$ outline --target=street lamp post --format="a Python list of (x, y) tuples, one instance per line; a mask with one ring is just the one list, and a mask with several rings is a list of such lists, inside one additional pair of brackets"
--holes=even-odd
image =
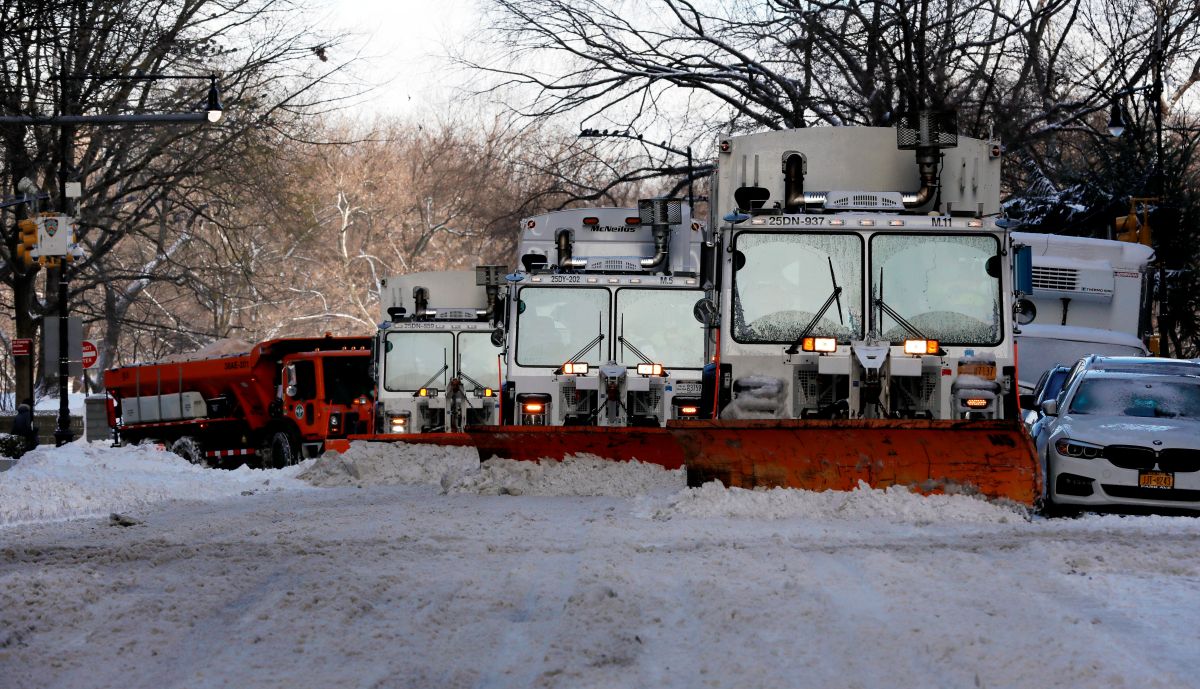
[[(0, 116), (0, 124), (50, 125), (59, 127), (59, 147), (60, 163), (58, 173), (59, 205), (64, 215), (71, 216), (70, 199), (74, 196), (69, 189), (70, 170), (73, 164), (71, 152), (74, 142), (75, 125), (166, 124), (189, 123), (215, 123), (221, 119), (223, 112), (216, 76), (132, 75), (108, 74), (79, 77), (65, 76), (58, 78), (62, 84), (58, 115), (49, 117), (33, 116)], [(205, 113), (175, 113), (142, 115), (72, 115), (71, 110), (72, 100), (68, 84), (85, 80), (101, 80), (150, 81), (159, 79), (208, 80), (210, 85), (205, 101)], [(61, 446), (73, 440), (73, 433), (70, 428), (70, 417), (67, 384), (69, 378), (68, 327), (68, 313), (69, 281), (66, 261), (64, 256), (57, 264), (58, 275), (57, 308), (59, 322), (58, 335), (58, 372), (59, 406), (55, 435), (56, 446)]]
[(683, 150), (672, 147), (663, 142), (659, 143), (644, 139), (642, 135), (635, 135), (626, 131), (587, 129), (582, 129), (578, 136), (582, 138), (625, 138), (635, 140), (641, 143), (658, 148), (677, 155), (685, 156), (687, 161), (688, 201), (689, 209), (694, 211), (694, 198), (693, 189), (694, 173), (692, 149), (690, 144)]

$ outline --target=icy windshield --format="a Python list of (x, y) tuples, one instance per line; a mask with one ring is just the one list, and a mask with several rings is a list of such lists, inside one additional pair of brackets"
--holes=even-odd
[[(945, 344), (999, 344), (1002, 339), (999, 243), (992, 235), (945, 235), (877, 234), (870, 239), (870, 277), (872, 299), (878, 298), (927, 338), (936, 339)], [(885, 311), (873, 307), (874, 325), (882, 338), (897, 343), (917, 336)], [(992, 268), (989, 274), (989, 258)]]
[[(449, 332), (412, 332), (398, 331), (389, 333), (385, 339), (385, 349), (383, 379), (385, 389), (391, 391), (414, 391), (425, 385), (445, 390), (449, 378), (448, 369), (442, 370), (453, 356), (453, 334)], [(434, 381), (429, 380), (441, 371)]]
[(863, 337), (862, 298), (862, 239), (855, 233), (767, 233), (743, 232), (736, 238), (735, 268), (733, 294), (733, 338), (740, 342), (792, 343), (813, 319), (833, 292), (835, 283), (841, 290), (839, 307), (836, 301), (829, 306), (810, 333), (814, 336), (835, 337), (842, 343)]
[(667, 369), (703, 368), (704, 362), (704, 328), (692, 315), (694, 303), (705, 295), (701, 290), (621, 288), (616, 295), (617, 335), (624, 337), (625, 343), (615, 341), (618, 362), (630, 368), (644, 362), (632, 349), (637, 349), (654, 363), (660, 363)]
[[(491, 332), (465, 332), (459, 334), (460, 371), (483, 387), (497, 388), (499, 372), (496, 358), (502, 351), (491, 343)], [(464, 389), (471, 390), (474, 386), (471, 381), (463, 379)]]
[(518, 305), (516, 359), (520, 366), (561, 366), (582, 350), (600, 334), (605, 336), (603, 340), (593, 345), (576, 360), (598, 366), (606, 358), (610, 342), (609, 335), (610, 307), (608, 290), (602, 288), (528, 287), (520, 290)]
[(1200, 418), (1200, 384), (1189, 380), (1151, 379), (1133, 377), (1129, 378), (1090, 378), (1081, 382), (1070, 404), (1070, 413), (1120, 416), (1165, 418), (1181, 417)]

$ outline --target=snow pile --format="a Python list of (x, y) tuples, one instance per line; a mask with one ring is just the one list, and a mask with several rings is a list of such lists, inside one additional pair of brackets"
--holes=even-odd
[(726, 488), (714, 481), (699, 488), (685, 490), (674, 496), (666, 506), (658, 508), (652, 516), (659, 519), (668, 519), (674, 516), (699, 517), (742, 517), (773, 520), (800, 517), (837, 520), (858, 520), (867, 519), (920, 524), (938, 522), (1005, 523), (1029, 518), (1023, 507), (988, 502), (981, 498), (963, 495), (922, 495), (898, 486), (875, 490), (861, 481), (854, 491), (830, 491), (818, 492), (792, 489), (748, 490), (737, 488)]
[(293, 477), (298, 467), (279, 470), (254, 470), (244, 466), (230, 472), (194, 466), (175, 454), (149, 446), (109, 449), (106, 444), (78, 441), (59, 448), (45, 446), (24, 455), (9, 471), (0, 473), (0, 525), (100, 515), (139, 508), (152, 503), (170, 500), (208, 500), (248, 493), (308, 487)]
[(460, 475), (479, 471), (478, 454), (474, 448), (403, 443), (353, 442), (345, 454), (330, 452), (306, 465), (297, 477), (316, 486), (427, 485), (442, 485), (456, 480)]
[(328, 453), (306, 467), (297, 477), (317, 486), (422, 485), (440, 486), (443, 493), (471, 493), (485, 495), (598, 496), (633, 497), (660, 489), (675, 490), (684, 485), (683, 470), (669, 471), (658, 465), (636, 462), (611, 462), (592, 456), (567, 457), (563, 462), (551, 460), (533, 462), (496, 458), (480, 463), (476, 449), (469, 447), (447, 447), (425, 444), (354, 442), (345, 454)]
[(478, 473), (460, 477), (457, 483), (447, 486), (448, 492), (463, 493), (557, 496), (594, 496), (631, 497), (643, 495), (659, 490), (677, 490), (685, 484), (685, 474), (683, 469), (671, 471), (659, 465), (635, 461), (621, 462), (607, 461), (591, 455), (567, 456), (563, 461), (544, 460), (540, 462), (515, 461), (509, 459), (493, 458), (483, 463)]
[(162, 357), (157, 363), (170, 363), (241, 355), (249, 353), (254, 345), (243, 340), (235, 339), (223, 339), (212, 342), (192, 352), (174, 354)]

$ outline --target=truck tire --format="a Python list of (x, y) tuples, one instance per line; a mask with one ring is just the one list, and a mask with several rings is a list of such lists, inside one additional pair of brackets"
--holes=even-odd
[(206, 467), (210, 465), (200, 444), (194, 437), (186, 436), (175, 441), (171, 446), (170, 450), (193, 464)]
[(272, 435), (264, 465), (270, 468), (280, 468), (298, 463), (301, 459), (298, 446), (290, 433), (286, 431), (277, 431)]

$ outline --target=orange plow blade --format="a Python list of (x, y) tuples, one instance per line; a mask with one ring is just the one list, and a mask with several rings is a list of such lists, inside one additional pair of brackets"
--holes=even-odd
[(853, 490), (861, 480), (876, 489), (901, 484), (923, 493), (961, 491), (979, 493), (990, 498), (1005, 498), (1031, 506), (1042, 493), (1042, 472), (1031, 440), (1017, 421), (942, 421), (899, 419), (862, 419), (856, 420), (728, 420), (672, 423), (669, 428), (679, 445), (687, 467), (689, 485), (697, 486), (714, 479), (732, 487), (787, 487), (814, 490)]
[(498, 457), (520, 460), (554, 459), (561, 460), (569, 455), (591, 454), (604, 459), (622, 461), (636, 460), (660, 465), (673, 470), (684, 466), (684, 457), (672, 431), (657, 427), (636, 428), (632, 427), (495, 426), (491, 427), (470, 427), (467, 433), (478, 450), (481, 460)]

